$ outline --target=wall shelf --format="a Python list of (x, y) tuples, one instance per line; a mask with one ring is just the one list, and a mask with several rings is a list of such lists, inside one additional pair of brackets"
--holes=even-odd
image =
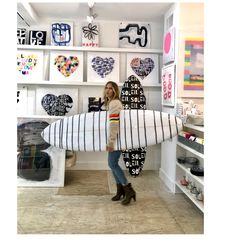
[(197, 151), (187, 146), (180, 142), (177, 142), (177, 145), (192, 153), (197, 156), (203, 159), (204, 158), (204, 154), (200, 153)]
[(37, 45), (17, 45), (18, 50), (19, 49), (30, 50), (50, 50), (71, 51), (75, 51), (94, 52), (111, 52), (130, 53), (152, 53), (161, 54), (164, 52), (160, 49), (147, 49), (129, 48), (115, 48), (91, 47), (82, 47), (66, 46), (68, 47), (61, 46)]

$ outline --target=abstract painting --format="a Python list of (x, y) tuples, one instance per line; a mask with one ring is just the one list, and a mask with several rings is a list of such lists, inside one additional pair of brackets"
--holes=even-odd
[(17, 53), (17, 80), (24, 80), (35, 81), (37, 80), (42, 81), (43, 79), (43, 51), (37, 50), (18, 50)]
[(169, 63), (174, 62), (175, 56), (175, 27), (171, 27), (164, 36), (163, 45), (163, 64), (165, 64)]
[(175, 65), (173, 64), (167, 66), (162, 68), (162, 105), (165, 106), (169, 106), (174, 107), (175, 103)]
[(119, 82), (119, 53), (110, 53), (92, 52), (88, 52), (87, 57), (87, 72), (88, 70), (87, 77), (87, 81), (90, 82), (105, 82), (110, 81)]
[(82, 46), (85, 47), (99, 47), (99, 28), (97, 23), (84, 23), (82, 26)]
[(27, 91), (27, 87), (25, 86), (18, 86), (17, 91), (17, 113), (18, 117), (20, 115), (27, 115), (28, 100)]
[(51, 146), (45, 142), (41, 135), (42, 130), (50, 124), (56, 120), (40, 118), (35, 119), (31, 118), (18, 118), (17, 127), (17, 173), (18, 177), (17, 181), (19, 186), (46, 187), (64, 187), (65, 156), (65, 150), (59, 149)]
[(128, 53), (127, 56), (127, 62), (126, 60), (127, 66), (127, 79), (132, 75), (136, 76), (140, 81), (142, 86), (149, 86), (153, 85), (155, 86), (159, 85), (159, 58), (157, 54), (148, 54), (132, 53)]
[(136, 23), (125, 23), (121, 22), (119, 28), (119, 47), (126, 48), (150, 48), (150, 24)]
[(51, 28), (51, 45), (58, 46), (73, 46), (73, 22), (53, 22)]
[(81, 52), (60, 51), (52, 51), (50, 55), (50, 81), (70, 81), (83, 82), (83, 53)]
[(188, 90), (203, 91), (204, 89), (204, 40), (200, 38), (192, 38), (190, 39), (186, 39), (185, 42), (185, 61), (184, 66), (185, 64), (184, 75), (184, 90)]
[(38, 31), (33, 30), (29, 31), (29, 45), (46, 45), (46, 36), (47, 32), (45, 31)]
[(17, 44), (23, 45), (21, 44), (26, 44), (26, 29), (22, 28), (18, 28), (17, 31)]
[(49, 88), (37, 88), (36, 93), (36, 114), (39, 115), (60, 116), (69, 116), (74, 115), (78, 113), (78, 89), (76, 88), (71, 88), (67, 87), (59, 88), (47, 87)]

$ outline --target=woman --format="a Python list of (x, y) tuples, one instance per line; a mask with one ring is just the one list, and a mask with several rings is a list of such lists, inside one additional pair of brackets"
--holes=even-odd
[(104, 103), (106, 108), (109, 112), (109, 132), (108, 143), (106, 149), (108, 152), (108, 164), (111, 169), (117, 185), (117, 191), (116, 195), (112, 199), (112, 201), (120, 200), (122, 196), (125, 197), (121, 204), (125, 205), (129, 204), (132, 197), (136, 202), (136, 193), (130, 184), (127, 180), (122, 169), (121, 168), (118, 163), (122, 151), (114, 151), (114, 143), (117, 137), (119, 126), (119, 114), (122, 109), (122, 104), (119, 98), (119, 90), (118, 85), (114, 82), (110, 81), (106, 83), (104, 90)]

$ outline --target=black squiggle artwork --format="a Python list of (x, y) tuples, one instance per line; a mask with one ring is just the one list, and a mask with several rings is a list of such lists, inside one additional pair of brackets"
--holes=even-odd
[(90, 23), (89, 22), (88, 26), (86, 26), (82, 27), (84, 37), (89, 39), (90, 40), (94, 40), (96, 35), (98, 35), (98, 27), (97, 25), (93, 25)]
[[(119, 33), (120, 35), (119, 40), (126, 39), (124, 38), (128, 39), (128, 42), (132, 44), (134, 44), (138, 43), (140, 47), (145, 47), (147, 45), (148, 41), (148, 31), (146, 27), (144, 26), (141, 27), (137, 24), (129, 24), (123, 29), (119, 29)], [(128, 34), (131, 30), (135, 31), (136, 33), (135, 39), (133, 39), (133, 35), (131, 38), (129, 35), (122, 34), (124, 33)], [(141, 38), (137, 36), (141, 35)], [(143, 44), (142, 42), (143, 40)]]
[(42, 98), (41, 103), (42, 106), (47, 113), (47, 114), (53, 116), (51, 115), (60, 116), (64, 116), (69, 112), (73, 105), (73, 99), (68, 95), (59, 95), (58, 97), (52, 94), (47, 94)]

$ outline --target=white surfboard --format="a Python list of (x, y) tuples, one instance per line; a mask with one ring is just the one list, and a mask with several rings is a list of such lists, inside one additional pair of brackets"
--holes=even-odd
[[(64, 149), (78, 151), (106, 151), (106, 146), (109, 134), (109, 115), (107, 111), (103, 111), (97, 112), (84, 113), (64, 118), (54, 122), (45, 128), (41, 134), (45, 141), (53, 146)], [(183, 127), (181, 119), (173, 115), (167, 113), (151, 110), (142, 110), (121, 110), (120, 115), (119, 131), (117, 135), (117, 139), (114, 145), (114, 150), (123, 150), (144, 147), (160, 143), (177, 135), (181, 131)]]

